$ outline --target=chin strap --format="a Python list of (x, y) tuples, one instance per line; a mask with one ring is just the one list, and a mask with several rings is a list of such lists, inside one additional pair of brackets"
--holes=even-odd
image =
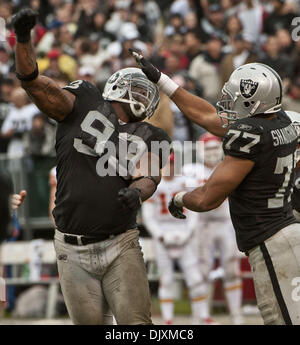
[[(108, 99), (106, 100), (112, 101), (116, 101), (118, 102), (130, 104), (130, 108), (133, 114), (137, 117), (141, 117), (144, 112), (145, 114), (146, 109), (144, 105), (140, 102), (134, 101), (131, 100), (118, 98), (111, 97)], [(135, 109), (134, 105), (136, 105), (140, 107), (140, 109), (139, 110)]]
[[(140, 117), (144, 114), (146, 109), (145, 110), (145, 106), (141, 103), (139, 102), (135, 102), (131, 101), (130, 104), (130, 108), (132, 112), (136, 117)], [(137, 109), (135, 108), (135, 105), (137, 105), (141, 108)]]

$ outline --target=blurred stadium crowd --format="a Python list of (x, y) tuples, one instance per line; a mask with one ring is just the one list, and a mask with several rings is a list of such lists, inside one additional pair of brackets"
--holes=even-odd
[[(29, 100), (16, 79), (14, 73), (13, 49), (15, 42), (15, 36), (10, 24), (12, 15), (22, 7), (29, 6), (39, 12), (39, 24), (35, 27), (33, 40), (38, 56), (39, 72), (54, 79), (63, 86), (73, 80), (86, 79), (96, 84), (101, 91), (106, 80), (116, 70), (130, 66), (135, 66), (135, 62), (128, 52), (128, 48), (133, 47), (140, 49), (161, 70), (174, 78), (176, 82), (213, 103), (217, 100), (221, 87), (235, 68), (249, 62), (260, 61), (274, 68), (284, 80), (285, 92), (284, 107), (297, 112), (300, 102), (300, 42), (292, 39), (292, 20), (300, 14), (300, 2), (296, 0), (222, 0), (218, 1), (212, 0), (74, 0), (18, 0), (10, 1), (0, 0), (0, 16), (5, 20), (7, 40), (0, 43), (0, 152), (15, 156), (24, 154), (41, 156), (54, 154), (54, 140), (55, 124), (48, 121)], [(202, 133), (201, 128), (195, 126), (171, 103), (162, 95), (160, 107), (151, 122), (165, 129), (172, 139), (181, 141), (194, 140)]]

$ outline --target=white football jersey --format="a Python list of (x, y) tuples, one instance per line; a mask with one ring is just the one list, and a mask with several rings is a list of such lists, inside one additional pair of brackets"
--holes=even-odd
[[(188, 189), (190, 191), (205, 184), (213, 172), (214, 170), (207, 167), (204, 164), (198, 163), (196, 164), (188, 164), (183, 167), (183, 174), (185, 177), (185, 182)], [(203, 212), (199, 213), (200, 222), (223, 221), (231, 221), (228, 200), (226, 199), (219, 207), (213, 210), (207, 212)]]
[(186, 219), (178, 219), (172, 216), (168, 210), (168, 205), (174, 195), (179, 192), (185, 190), (185, 178), (181, 176), (179, 177), (176, 176), (171, 180), (162, 179), (156, 191), (150, 199), (143, 203), (143, 207), (142, 211), (144, 223), (153, 236), (158, 237), (163, 236), (166, 242), (175, 244), (181, 242), (185, 242), (191, 235), (196, 226), (197, 220), (197, 213), (185, 209)]

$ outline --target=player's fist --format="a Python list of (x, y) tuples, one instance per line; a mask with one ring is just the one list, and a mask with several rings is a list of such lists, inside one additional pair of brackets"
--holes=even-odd
[(169, 212), (176, 218), (183, 219), (187, 218), (186, 217), (183, 212), (183, 207), (181, 206), (176, 206), (174, 199), (174, 196), (171, 201), (170, 201), (168, 206)]
[(25, 43), (29, 41), (30, 39), (30, 35), (31, 29), (35, 26), (37, 21), (38, 13), (29, 8), (25, 8), (27, 9), (23, 9), (13, 16), (12, 20), (12, 24), (14, 28), (17, 37), (17, 41), (20, 43)]
[(142, 55), (135, 49), (129, 48), (129, 50), (130, 54), (134, 57), (137, 62), (142, 70), (151, 82), (156, 83), (158, 82), (161, 76), (161, 72), (154, 66)]
[(139, 189), (135, 188), (123, 188), (119, 191), (118, 195), (118, 199), (121, 204), (122, 204), (123, 208), (128, 209), (128, 208), (133, 211), (137, 211), (140, 207), (142, 203), (140, 196), (141, 193)]

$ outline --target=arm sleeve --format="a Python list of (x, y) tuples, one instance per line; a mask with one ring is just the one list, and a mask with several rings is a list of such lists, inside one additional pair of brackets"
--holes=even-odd
[(263, 143), (262, 129), (251, 124), (247, 123), (247, 121), (236, 121), (230, 128), (226, 134), (223, 140), (223, 148), (225, 155), (232, 156), (238, 158), (251, 160), (257, 162), (260, 156), (260, 152), (262, 151)]

